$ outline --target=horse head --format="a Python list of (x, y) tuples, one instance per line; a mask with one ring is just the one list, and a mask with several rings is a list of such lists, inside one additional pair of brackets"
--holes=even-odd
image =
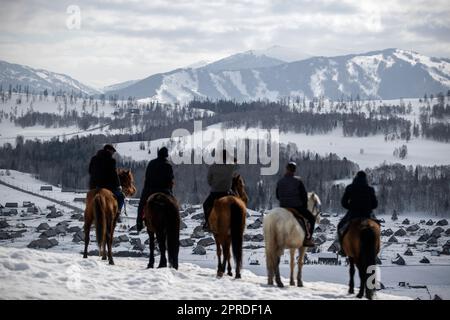
[(137, 190), (134, 184), (134, 178), (132, 174), (130, 169), (118, 169), (118, 174), (121, 186), (123, 191), (125, 195), (129, 197), (135, 194)]
[(232, 180), (232, 190), (246, 205), (248, 201), (248, 197), (245, 191), (245, 184), (243, 179), (241, 175), (239, 174), (238, 174), (234, 176)]
[(315, 192), (311, 192), (309, 193), (308, 194), (308, 208), (309, 210), (313, 215), (316, 219), (317, 224), (318, 223), (320, 218), (321, 210), (321, 201), (317, 194)]

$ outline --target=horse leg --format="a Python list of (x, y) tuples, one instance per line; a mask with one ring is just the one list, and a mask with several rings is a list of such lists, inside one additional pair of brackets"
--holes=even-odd
[(354, 281), (355, 267), (353, 259), (349, 257), (350, 271), (350, 276), (349, 289), (348, 293), (350, 294), (354, 294)]
[(217, 273), (217, 277), (222, 277), (223, 275), (223, 273), (221, 271), (221, 257), (222, 253), (221, 250), (221, 246), (217, 239), (216, 240), (216, 250), (218, 262)]
[(280, 261), (280, 256), (278, 256), (276, 261), (275, 272), (275, 280), (277, 284), (278, 287), (284, 287), (284, 286), (281, 280), (279, 267)]
[(221, 270), (222, 276), (225, 272), (229, 254), (229, 248), (226, 243), (223, 245), (222, 246), (222, 252), (223, 258), (221, 268)]
[(297, 282), (297, 286), (299, 287), (303, 287), (302, 274), (302, 270), (304, 263), (304, 259), (306, 251), (306, 249), (305, 247), (301, 247), (300, 249), (299, 247), (299, 254), (298, 265)]
[(153, 268), (154, 266), (154, 257), (155, 241), (155, 237), (154, 233), (148, 230), (147, 230), (149, 237), (149, 251), (150, 249), (149, 262), (147, 268)]
[(295, 249), (290, 249), (290, 285), (293, 286), (295, 285), (294, 276), (294, 270), (295, 266), (294, 263), (295, 253)]
[(166, 250), (166, 233), (164, 232), (160, 232), (156, 234), (160, 251), (160, 264), (159, 262), (158, 268), (162, 268), (167, 267)]
[(273, 258), (274, 253), (269, 250), (268, 251), (268, 246), (266, 243), (266, 249), (265, 247), (266, 255), (266, 266), (268, 274), (268, 285), (273, 285), (274, 271), (274, 256)]
[(362, 265), (359, 264), (357, 265), (360, 278), (360, 289), (357, 295), (358, 298), (362, 298), (364, 295), (365, 287), (366, 283), (366, 273)]
[[(85, 218), (84, 228), (85, 244), (83, 258), (87, 258), (88, 251), (88, 247), (90, 240), (90, 230), (92, 221), (90, 219), (88, 220)], [(85, 216), (86, 218), (86, 215)]]
[(108, 250), (108, 257), (109, 263), (110, 265), (114, 265), (114, 263), (112, 255), (112, 243), (114, 227), (114, 221), (110, 221), (111, 224), (110, 225), (108, 229), (106, 239)]
[[(228, 251), (227, 258), (227, 275), (229, 276), (233, 276), (231, 263), (231, 259), (230, 246), (231, 246), (230, 242), (227, 242), (226, 247), (227, 253)], [(236, 277), (237, 277), (239, 273), (238, 266), (236, 266)], [(225, 267), (224, 270), (225, 272)]]

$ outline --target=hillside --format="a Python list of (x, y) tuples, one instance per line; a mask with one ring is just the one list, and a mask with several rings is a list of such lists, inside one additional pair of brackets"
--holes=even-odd
[(150, 76), (120, 90), (108, 91), (107, 94), (115, 94), (121, 97), (152, 98), (161, 102), (186, 102), (195, 98), (226, 99), (234, 99), (238, 101), (263, 99), (276, 100), (287, 96), (312, 98), (322, 96), (335, 100), (349, 97), (365, 99), (386, 99), (422, 97), (425, 92), (447, 92), (450, 88), (450, 60), (425, 56), (415, 52), (397, 49), (388, 49), (366, 53), (332, 57), (316, 57), (282, 64), (278, 59), (270, 58), (255, 51), (235, 55), (196, 69), (185, 68)]

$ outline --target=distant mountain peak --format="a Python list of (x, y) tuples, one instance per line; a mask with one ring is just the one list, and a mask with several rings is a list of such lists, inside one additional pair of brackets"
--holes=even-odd
[(17, 86), (21, 86), (23, 91), (27, 86), (30, 92), (41, 92), (46, 89), (55, 92), (60, 91), (81, 93), (91, 95), (100, 93), (100, 91), (82, 83), (65, 74), (57, 73), (42, 69), (36, 69), (29, 66), (6, 62), (0, 60), (0, 82), (4, 88), (10, 85), (14, 88)]

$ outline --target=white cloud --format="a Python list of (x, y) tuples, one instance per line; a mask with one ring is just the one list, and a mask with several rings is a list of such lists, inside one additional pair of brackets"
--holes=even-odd
[[(447, 0), (417, 0), (409, 1), (391, 0), (382, 2), (354, 0), (339, 1), (329, 0), (255, 0), (251, 1), (167, 0), (138, 1), (104, 0), (57, 1), (31, 0), (2, 3), (0, 15), (0, 59), (48, 69), (68, 74), (81, 81), (98, 86), (144, 77), (157, 72), (162, 72), (203, 60), (215, 60), (230, 54), (246, 50), (280, 45), (297, 48), (301, 51), (317, 55), (336, 55), (394, 47), (409, 49), (436, 56), (450, 56), (449, 21), (450, 5)], [(67, 17), (66, 8), (72, 4), (80, 5), (82, 21), (81, 30), (67, 30), (65, 22)]]

